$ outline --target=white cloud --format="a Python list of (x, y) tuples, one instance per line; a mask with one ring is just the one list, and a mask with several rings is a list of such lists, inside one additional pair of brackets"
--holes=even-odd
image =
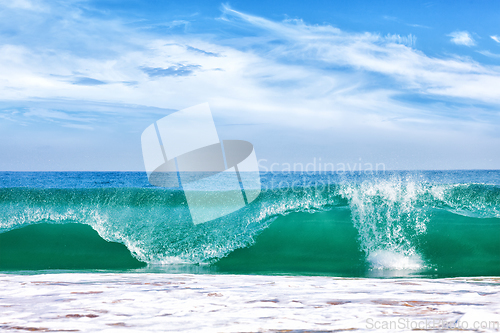
[[(454, 58), (444, 59), (431, 58), (412, 48), (416, 37), (395, 35), (382, 36), (370, 33), (349, 33), (327, 25), (308, 25), (301, 20), (277, 22), (239, 12), (225, 6), (223, 19), (264, 31), (262, 37), (227, 40), (188, 35), (165, 38), (151, 37), (133, 30), (117, 22), (103, 22), (73, 14), (64, 15), (64, 21), (50, 20), (50, 31), (65, 31), (59, 25), (69, 25), (69, 31), (78, 31), (78, 46), (76, 50), (65, 47), (73, 38), (64, 32), (51, 38), (59, 40), (57, 52), (42, 49), (37, 45), (2, 45), (0, 52), (0, 87), (4, 88), (3, 99), (61, 98), (126, 103), (167, 108), (182, 108), (198, 102), (210, 100), (228, 110), (241, 108), (248, 112), (227, 112), (230, 117), (259, 114), (270, 120), (282, 112), (295, 113), (298, 117), (289, 117), (283, 121), (306, 125), (301, 117), (315, 112), (320, 117), (345, 118), (356, 112), (380, 114), (382, 108), (386, 114), (421, 113), (419, 109), (397, 101), (394, 97), (402, 93), (417, 93), (445, 98), (467, 98), (483, 103), (500, 103), (500, 97), (494, 87), (500, 85), (500, 73), (498, 69), (486, 67), (467, 59)], [(183, 75), (157, 76), (147, 75), (143, 68), (150, 68), (162, 73), (175, 68), (190, 68)], [(399, 82), (401, 88), (395, 89), (390, 82), (373, 87), (369, 73), (381, 74), (384, 80)], [(104, 85), (78, 85), (72, 84), (81, 77), (108, 83)], [(95, 38), (95, 30), (107, 31), (99, 40)], [(80, 56), (80, 44), (89, 49)], [(108, 29), (99, 29), (103, 25)]]
[(411, 34), (407, 36), (393, 35), (388, 34), (385, 38), (388, 41), (396, 43), (405, 45), (409, 47), (414, 47), (416, 43), (416, 38), (415, 36)]
[[(494, 133), (499, 124), (485, 111), (480, 113), (468, 107), (456, 106), (456, 102), (464, 101), (466, 105), (485, 104), (499, 108), (500, 96), (496, 87), (500, 86), (500, 68), (482, 65), (468, 58), (431, 58), (415, 48), (415, 36), (381, 35), (373, 33), (352, 33), (327, 25), (309, 25), (301, 20), (273, 21), (239, 12), (225, 6), (221, 23), (227, 22), (256, 31), (255, 37), (227, 38), (211, 35), (169, 34), (165, 37), (151, 35), (116, 21), (107, 21), (86, 17), (77, 10), (68, 12), (52, 10), (46, 17), (38, 16), (20, 30), (36, 33), (36, 38), (30, 32), (0, 46), (0, 88), (3, 100), (18, 101), (50, 100), (47, 105), (31, 109), (24, 119), (43, 119), (82, 129), (99, 128), (87, 121), (103, 108), (98, 105), (116, 105), (112, 112), (116, 116), (121, 105), (136, 105), (121, 111), (127, 117), (143, 117), (145, 112), (154, 108), (180, 109), (208, 101), (217, 119), (226, 124), (256, 123), (273, 128), (299, 128), (309, 140), (314, 140), (318, 130), (348, 137), (356, 134), (358, 140), (371, 136), (387, 140), (412, 140), (424, 136), (430, 140), (433, 132), (460, 138), (459, 132), (472, 133), (486, 131)], [(420, 104), (403, 101), (407, 95), (419, 98), (430, 98), (431, 102)], [(52, 101), (69, 103), (71, 109), (51, 106)], [(73, 84), (86, 77), (86, 84)], [(259, 132), (255, 129), (245, 135), (255, 135)], [(7, 11), (4, 24), (10, 25)], [(238, 138), (246, 133), (236, 132)], [(80, 107), (81, 100), (88, 103)]]
[(471, 35), (466, 31), (455, 31), (447, 36), (452, 37), (450, 41), (458, 45), (470, 46), (474, 46), (475, 42)]
[(467, 58), (431, 58), (419, 51), (403, 45), (392, 44), (393, 39), (369, 33), (353, 34), (322, 26), (305, 26), (301, 24), (277, 23), (262, 19), (258, 20), (226, 7), (226, 13), (249, 22), (254, 22), (258, 27), (263, 28), (272, 33), (274, 38), (280, 38), (286, 41), (285, 46), (270, 48), (267, 56), (272, 55), (276, 57), (288, 57), (298, 59), (311, 59), (322, 62), (326, 66), (345, 66), (355, 69), (360, 69), (370, 72), (383, 74), (404, 83), (403, 89), (415, 89), (420, 93), (453, 98), (467, 98), (474, 99), (479, 102), (500, 103), (500, 97), (495, 89), (490, 84), (500, 85), (500, 70), (495, 67), (483, 66)]
[(27, 112), (23, 113), (23, 116), (28, 117), (36, 117), (51, 121), (56, 120), (70, 121), (83, 122), (90, 122), (95, 121), (95, 119), (89, 118), (80, 117), (76, 117), (65, 112), (55, 110), (51, 110), (39, 108), (30, 108)]
[(94, 130), (94, 128), (88, 125), (76, 124), (67, 123), (62, 125), (63, 127), (72, 128), (87, 130), (91, 130), (90, 131)]
[(479, 51), (476, 51), (479, 53), (485, 56), (493, 58), (500, 58), (500, 54), (496, 54), (491, 52), (487, 50), (483, 50)]
[(45, 11), (46, 7), (42, 5), (40, 1), (36, 2), (28, 0), (0, 0), (0, 5), (6, 6), (6, 7), (25, 10), (38, 11)]
[(490, 36), (495, 42), (500, 43), (500, 37), (495, 35), (491, 35), (493, 36)]

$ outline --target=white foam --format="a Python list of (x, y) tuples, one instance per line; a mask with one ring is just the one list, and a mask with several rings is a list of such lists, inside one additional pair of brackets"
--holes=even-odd
[(390, 251), (386, 250), (379, 250), (369, 254), (367, 260), (371, 265), (373, 269), (381, 269), (404, 270), (418, 270), (424, 268), (424, 262), (421, 257), (417, 254), (404, 254)]
[(456, 328), (459, 329), (485, 330), (500, 331), (500, 314), (485, 310), (470, 310), (454, 323)]
[(192, 264), (192, 263), (185, 259), (180, 257), (174, 256), (166, 256), (161, 260), (160, 260), (150, 263), (150, 265), (155, 266), (173, 265)]
[(348, 331), (394, 331), (395, 329), (380, 329), (386, 325), (398, 325), (399, 331), (410, 331), (423, 325), (433, 325), (429, 330), (443, 329), (444, 324), (467, 321), (470, 328), (477, 321), (499, 320), (500, 312), (500, 292), (497, 278), (415, 279), (361, 279), (325, 277), (167, 274), (135, 274), (65, 273), (32, 275), (0, 274), (0, 330), (39, 331), (77, 330), (81, 332), (111, 332), (118, 331), (141, 332), (261, 332), (281, 330)]

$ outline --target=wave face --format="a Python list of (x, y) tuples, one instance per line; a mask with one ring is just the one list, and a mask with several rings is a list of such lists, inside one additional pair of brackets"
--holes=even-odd
[(58, 224), (38, 223), (13, 230), (0, 234), (0, 269), (7, 270), (76, 269), (132, 269), (144, 267), (146, 264), (132, 257), (130, 251), (122, 244), (105, 241), (88, 225), (74, 223)]
[[(439, 172), (397, 172), (369, 175), (358, 173), (342, 174), (262, 173), (263, 190), (258, 198), (243, 209), (213, 221), (197, 225), (192, 223), (183, 190), (155, 188), (148, 185), (146, 176), (142, 173), (0, 173), (0, 232), (7, 236), (29, 225), (78, 223), (90, 226), (105, 240), (124, 244), (137, 260), (166, 270), (195, 265), (211, 272), (282, 274), (324, 274), (338, 276), (463, 276), (500, 275), (500, 171), (443, 171)], [(0, 256), (0, 269), (7, 269), (4, 264)]]

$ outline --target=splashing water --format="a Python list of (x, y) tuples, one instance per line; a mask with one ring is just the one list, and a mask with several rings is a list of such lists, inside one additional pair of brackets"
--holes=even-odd
[(366, 253), (367, 259), (375, 269), (419, 269), (423, 267), (424, 261), (418, 251), (417, 236), (426, 231), (426, 224), (429, 219), (428, 212), (418, 205), (420, 196), (427, 192), (427, 188), (421, 183), (394, 177), (387, 180), (375, 179), (370, 181), (366, 180), (360, 184), (345, 184), (339, 188), (340, 195), (348, 199), (353, 222), (359, 233), (359, 239), (362, 250)]

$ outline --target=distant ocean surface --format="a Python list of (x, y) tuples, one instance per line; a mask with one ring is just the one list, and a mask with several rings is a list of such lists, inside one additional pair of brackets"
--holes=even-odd
[(322, 275), (344, 277), (440, 277), (500, 276), (500, 171), (388, 171), (369, 175), (361, 172), (331, 173), (261, 173), (262, 191), (257, 199), (239, 211), (210, 222), (193, 225), (183, 190), (151, 187), (144, 172), (0, 172), (0, 271), (60, 270), (207, 273), (303, 275)]

